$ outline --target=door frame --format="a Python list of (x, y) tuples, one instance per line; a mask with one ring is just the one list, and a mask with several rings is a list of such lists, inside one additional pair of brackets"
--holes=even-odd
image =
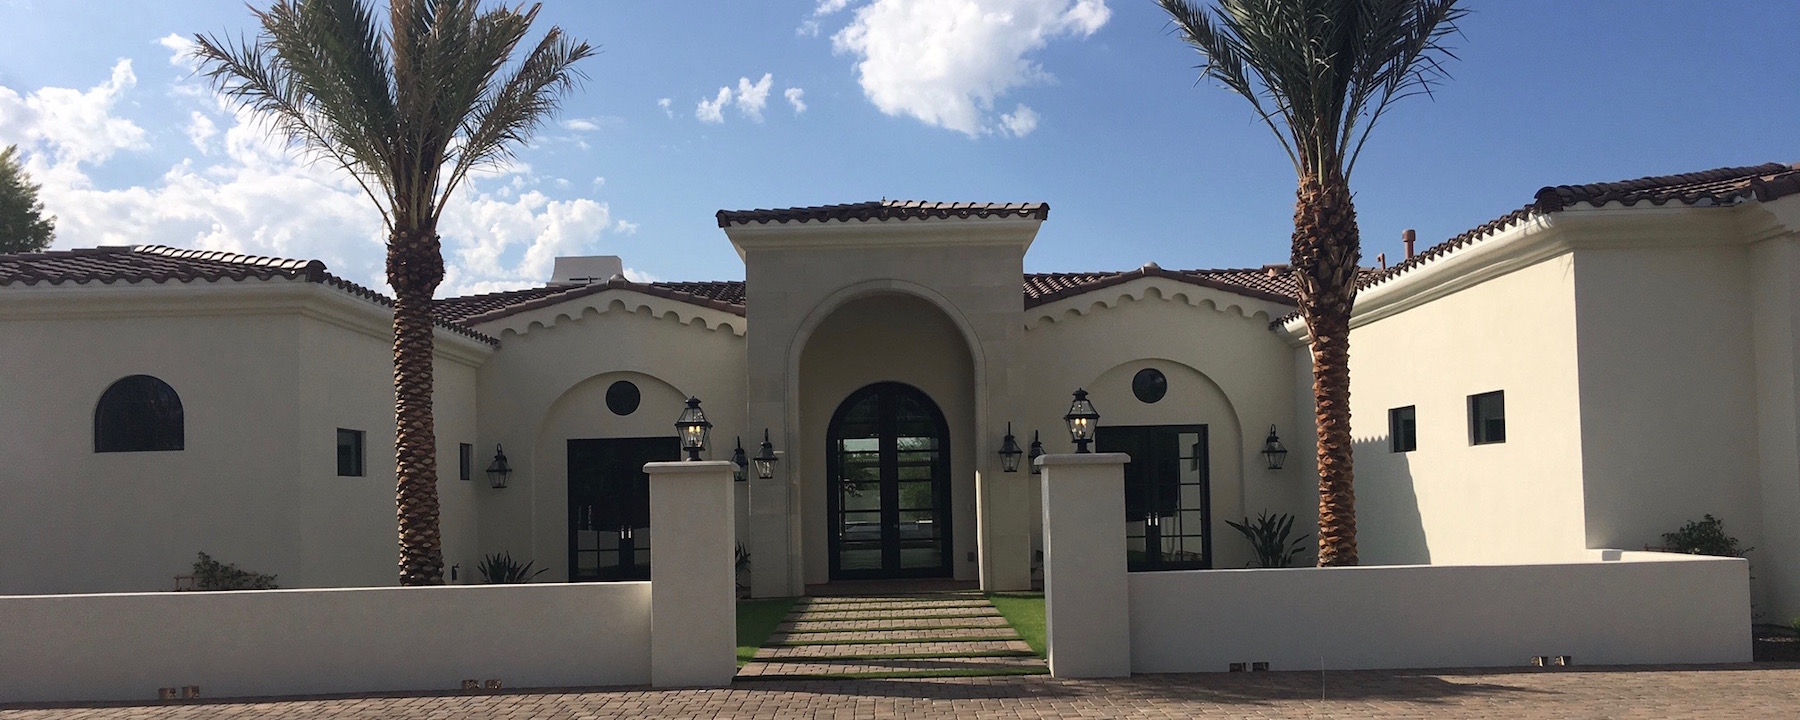
[[(884, 381), (866, 385), (847, 395), (834, 411), (827, 428), (825, 490), (827, 497), (826, 527), (829, 580), (896, 579), (953, 577), (955, 548), (952, 518), (951, 448), (950, 427), (941, 409), (928, 393), (908, 383)], [(839, 451), (840, 427), (846, 413), (869, 396), (880, 396), (886, 393), (913, 394), (927, 412), (937, 432), (937, 457), (933, 469), (933, 522), (938, 531), (941, 559), (939, 566), (923, 568), (903, 568), (898, 563), (898, 471), (892, 413), (878, 410), (878, 420), (884, 427), (881, 432), (880, 467), (883, 567), (875, 570), (843, 570), (840, 566), (840, 548), (843, 529), (840, 508), (842, 458)], [(889, 568), (890, 554), (894, 559), (893, 568)], [(889, 517), (896, 519), (890, 526)]]
[[(635, 443), (643, 445), (647, 455), (661, 454), (650, 446), (666, 444), (667, 458), (650, 459), (645, 462), (672, 461), (680, 458), (679, 437), (670, 436), (633, 437), (569, 438), (565, 443), (565, 450), (570, 459), (565, 468), (565, 480), (567, 552), (567, 576), (570, 582), (604, 582), (649, 580), (650, 564), (645, 564), (640, 571), (627, 576), (611, 577), (578, 578), (580, 548), (578, 532), (582, 520), (575, 496), (576, 484), (574, 480), (575, 465), (572, 461), (576, 444)], [(649, 546), (650, 538), (645, 538), (640, 542), (632, 530), (612, 530), (620, 533), (620, 542), (632, 544), (634, 557), (637, 551), (654, 551)], [(649, 495), (647, 489), (643, 499), (644, 505), (645, 529), (648, 529), (648, 511)], [(647, 479), (640, 466), (637, 471)], [(653, 553), (650, 562), (654, 562)]]
[[(1212, 530), (1213, 515), (1212, 508), (1210, 426), (1204, 423), (1176, 424), (1112, 425), (1097, 427), (1096, 441), (1109, 430), (1146, 433), (1150, 431), (1163, 431), (1176, 437), (1176, 463), (1181, 463), (1184, 450), (1180, 445), (1179, 436), (1185, 433), (1197, 433), (1199, 437), (1198, 452), (1193, 459), (1198, 461), (1201, 506), (1197, 508), (1181, 507), (1179, 464), (1175, 485), (1177, 513), (1196, 510), (1201, 513), (1200, 541), (1202, 558), (1197, 561), (1173, 561), (1161, 559), (1160, 555), (1147, 552), (1143, 561), (1133, 563), (1128, 560), (1128, 571), (1133, 572), (1210, 569), (1215, 566), (1215, 551)], [(1147, 545), (1152, 537), (1160, 537), (1161, 525), (1152, 526), (1147, 519), (1127, 518), (1122, 519), (1127, 523), (1144, 523), (1143, 530)], [(1135, 463), (1126, 467), (1127, 477), (1133, 467), (1146, 467)], [(1190, 533), (1183, 537), (1196, 537)]]

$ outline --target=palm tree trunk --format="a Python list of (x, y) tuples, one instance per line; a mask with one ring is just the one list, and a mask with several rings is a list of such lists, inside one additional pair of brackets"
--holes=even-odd
[(443, 583), (443, 564), (439, 523), (433, 395), (433, 322), (430, 312), (431, 299), (444, 274), (439, 241), (434, 231), (427, 229), (408, 233), (397, 229), (390, 239), (387, 266), (388, 279), (395, 293), (393, 354), (396, 413), (396, 486), (400, 580), (402, 585), (434, 585)]
[(1300, 309), (1311, 336), (1319, 480), (1319, 566), (1357, 565), (1357, 554), (1352, 437), (1350, 429), (1350, 393), (1348, 359), (1350, 316), (1356, 290), (1360, 243), (1349, 185), (1340, 172), (1332, 171), (1322, 179), (1312, 172), (1303, 174), (1297, 196), (1292, 262), (1298, 275)]

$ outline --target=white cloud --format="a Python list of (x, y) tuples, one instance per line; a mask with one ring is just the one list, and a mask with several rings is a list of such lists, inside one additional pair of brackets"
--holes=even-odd
[(563, 121), (562, 125), (566, 129), (577, 132), (592, 132), (600, 129), (600, 125), (593, 120), (582, 118), (576, 118)]
[(1023, 137), (1031, 133), (1037, 127), (1038, 121), (1037, 113), (1024, 104), (1019, 104), (1014, 112), (1000, 115), (1000, 127), (1003, 132), (1013, 137)]
[[(832, 36), (834, 51), (857, 56), (856, 71), (865, 96), (886, 114), (911, 116), (927, 124), (959, 131), (972, 137), (995, 132), (1019, 135), (1013, 126), (1021, 122), (1016, 110), (1012, 120), (990, 118), (996, 101), (1015, 88), (1054, 80), (1031, 56), (1054, 39), (1064, 37), (1084, 38), (1098, 31), (1111, 17), (1105, 0), (876, 0), (855, 10), (851, 23)], [(819, 10), (839, 1), (826, 0)], [(1026, 124), (1036, 126), (1034, 112)]]
[(619, 234), (628, 235), (634, 235), (640, 226), (638, 224), (623, 220), (618, 220), (615, 224), (613, 230)]
[(643, 283), (660, 282), (662, 278), (639, 270), (631, 267), (624, 267), (623, 273), (627, 279), (633, 282)]
[[(108, 80), (90, 89), (42, 88), (24, 95), (0, 86), (0, 144), (20, 144), (47, 211), (58, 216), (57, 248), (134, 244), (154, 244), (323, 260), (337, 275), (384, 290), (384, 232), (373, 204), (346, 175), (329, 164), (294, 155), (257, 117), (244, 110), (224, 111), (199, 78), (185, 78), (176, 89), (197, 89), (202, 95), (186, 126), (186, 134), (205, 154), (181, 158), (153, 181), (126, 187), (103, 187), (91, 172), (117, 153), (147, 150), (144, 130), (118, 112), (136, 82), (128, 62), (120, 62)], [(458, 190), (440, 223), (448, 271), (440, 295), (508, 289), (543, 283), (557, 254), (591, 254), (604, 250), (603, 239), (627, 226), (611, 216), (608, 204), (588, 198), (555, 199), (534, 188), (557, 186), (557, 178), (537, 178), (527, 164), (515, 163), (485, 171)]]
[(732, 90), (728, 87), (721, 87), (716, 97), (711, 101), (704, 99), (699, 101), (696, 111), (696, 118), (702, 122), (717, 124), (723, 123), (722, 107), (731, 100)]
[(169, 64), (190, 72), (199, 69), (199, 62), (192, 54), (196, 44), (192, 38), (174, 33), (157, 39), (156, 43), (169, 50), (171, 54)]
[(128, 58), (115, 64), (107, 81), (85, 91), (63, 88), (45, 87), (23, 96), (14, 90), (0, 85), (0, 146), (16, 144), (26, 147), (41, 145), (53, 154), (58, 165), (72, 167), (78, 164), (103, 162), (119, 151), (149, 148), (145, 131), (131, 120), (114, 116), (114, 110), (120, 98), (136, 85), (137, 79)]
[(772, 74), (766, 73), (753, 85), (746, 76), (739, 79), (736, 95), (733, 101), (739, 112), (755, 121), (759, 122), (763, 121), (763, 114), (772, 83)]
[(800, 88), (789, 88), (784, 91), (784, 96), (793, 108), (796, 115), (805, 112), (807, 108), (806, 104), (803, 100), (804, 90)]
[(663, 111), (667, 117), (673, 118), (674, 116), (673, 112), (671, 108), (672, 104), (672, 98), (665, 97), (658, 100), (657, 105)]
[(820, 24), (817, 20), (806, 19), (795, 29), (796, 35), (807, 37), (817, 37), (821, 29)]
[(190, 117), (190, 121), (186, 129), (187, 134), (194, 147), (206, 155), (212, 151), (208, 145), (208, 141), (218, 133), (217, 127), (213, 120), (205, 114), (195, 110)]
[(814, 11), (814, 15), (821, 16), (830, 15), (842, 10), (850, 4), (850, 0), (820, 0), (817, 4)]

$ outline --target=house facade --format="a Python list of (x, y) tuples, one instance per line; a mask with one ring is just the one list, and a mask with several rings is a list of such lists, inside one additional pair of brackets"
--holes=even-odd
[[(1121, 272), (1026, 274), (1022, 268), (1048, 206), (888, 202), (718, 213), (718, 225), (744, 261), (745, 281), (635, 283), (622, 277), (617, 258), (563, 258), (544, 287), (439, 300), (435, 394), (445, 559), (469, 583), (482, 556), (502, 551), (550, 570), (539, 580), (596, 581), (645, 578), (657, 562), (642, 464), (677, 457), (674, 422), (688, 397), (699, 398), (711, 424), (710, 458), (757, 454), (765, 437), (779, 458), (771, 477), (738, 482), (737, 530), (755, 596), (801, 595), (808, 585), (863, 579), (951, 578), (998, 590), (1029, 588), (1038, 578), (1043, 494), (1027, 462), (1006, 471), (1005, 442), (1068, 452), (1063, 416), (1079, 387), (1099, 409), (1099, 449), (1126, 452), (1124, 531), (1132, 570), (1243, 568), (1255, 555), (1228, 522), (1265, 512), (1295, 514), (1303, 531), (1315, 517), (1309, 357), (1287, 267), (1171, 271), (1152, 264)], [(1361, 553), (1368, 565), (1562, 562), (1596, 548), (1641, 549), (1708, 513), (1752, 551), (1754, 603), (1766, 620), (1800, 615), (1800, 204), (1800, 169), (1774, 164), (1540, 191), (1528, 206), (1364, 276), (1352, 328), (1353, 419)], [(303, 588), (394, 583), (389, 301), (310, 262), (153, 247), (113, 247), (0, 257), (0, 447), (10, 472), (0, 484), (0, 544), (23, 551), (0, 555), (0, 595), (166, 590), (201, 551)], [(1292, 451), (1277, 470), (1262, 452), (1273, 434)], [(483, 472), (502, 452), (512, 470), (498, 489)]]

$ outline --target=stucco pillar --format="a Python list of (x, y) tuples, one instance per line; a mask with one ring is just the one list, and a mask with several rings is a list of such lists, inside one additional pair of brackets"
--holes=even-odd
[(1047, 643), (1052, 676), (1085, 678), (1129, 676), (1131, 670), (1128, 579), (1127, 575), (1123, 467), (1130, 457), (1123, 453), (1051, 454), (1041, 457), (1044, 514), (1043, 529)]
[(725, 461), (648, 463), (644, 469), (650, 476), (650, 524), (654, 534), (651, 587), (651, 684), (656, 687), (715, 687), (729, 684), (736, 671), (733, 464)]

